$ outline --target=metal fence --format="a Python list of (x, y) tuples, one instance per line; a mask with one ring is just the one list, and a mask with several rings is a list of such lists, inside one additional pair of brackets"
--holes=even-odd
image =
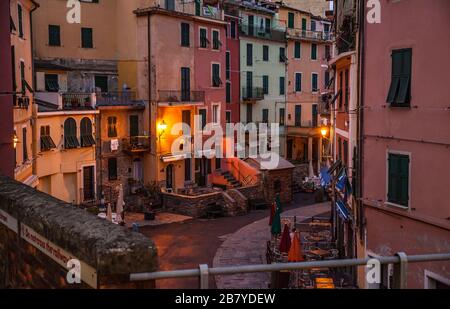
[[(205, 264), (199, 265), (199, 269), (192, 269), (168, 271), (162, 271), (150, 273), (136, 273), (130, 275), (130, 281), (144, 281), (166, 279), (173, 279), (197, 277), (199, 280), (199, 288), (204, 289), (209, 289), (209, 277), (219, 275), (228, 275), (250, 273), (270, 272), (275, 273), (281, 271), (288, 271), (317, 268), (336, 268), (352, 266), (366, 266), (371, 258), (363, 259), (348, 259), (336, 260), (316, 261), (293, 263), (285, 263), (265, 264), (221, 267), (210, 268)], [(390, 264), (394, 264), (393, 273), (393, 288), (399, 289), (403, 289), (407, 288), (407, 267), (409, 263), (413, 263), (437, 261), (450, 261), (450, 253), (425, 254), (421, 255), (413, 255), (407, 256), (404, 252), (400, 252), (393, 256), (385, 256), (376, 258), (381, 265)]]

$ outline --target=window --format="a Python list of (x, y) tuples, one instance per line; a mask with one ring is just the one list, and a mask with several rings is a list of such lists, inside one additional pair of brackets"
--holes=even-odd
[(302, 18), (302, 30), (307, 30), (307, 20), (304, 18)]
[(268, 75), (264, 75), (263, 78), (263, 92), (265, 95), (269, 94), (269, 77)]
[(338, 148), (338, 159), (342, 160), (342, 140), (339, 136), (337, 140)]
[(343, 161), (344, 165), (348, 166), (349, 162), (348, 163), (349, 157), (349, 150), (348, 141), (344, 139), (343, 142)]
[(247, 104), (246, 113), (246, 119), (247, 123), (251, 123), (252, 122), (253, 106), (252, 104)]
[(213, 105), (212, 109), (213, 115), (212, 122), (215, 124), (219, 124), (220, 122), (220, 112), (219, 105)]
[(268, 123), (269, 111), (268, 109), (262, 109), (262, 122), (264, 123)]
[(228, 82), (226, 84), (226, 103), (231, 103), (231, 84), (232, 83)]
[(328, 88), (330, 87), (330, 73), (329, 71), (325, 71), (324, 78), (325, 87)]
[(226, 123), (231, 123), (231, 111), (226, 111)]
[(22, 93), (25, 93), (26, 88), (25, 71), (25, 65), (24, 61), (20, 61), (20, 69), (21, 85), (21, 89)]
[(175, 0), (165, 0), (165, 8), (168, 10), (173, 10), (171, 11), (175, 10)]
[(300, 105), (295, 105), (295, 126), (300, 127), (301, 127), (301, 122), (302, 106)]
[(64, 145), (65, 149), (71, 149), (76, 148), (80, 146), (79, 142), (77, 138), (77, 128), (76, 121), (72, 118), (67, 118), (64, 124)]
[(265, 21), (265, 31), (266, 33), (270, 33), (271, 31), (271, 20), (270, 18), (266, 18)]
[(20, 5), (18, 5), (18, 21), (19, 33), (19, 37), (22, 38), (24, 37), (23, 26), (23, 15), (22, 6)]
[(317, 60), (317, 44), (313, 43), (311, 45), (311, 60)]
[(280, 77), (279, 80), (279, 94), (281, 95), (285, 95), (285, 77)]
[(28, 148), (27, 137), (27, 128), (25, 127), (23, 128), (22, 129), (22, 143), (23, 159), (23, 163), (27, 162), (28, 160), (28, 153), (27, 146)]
[(349, 71), (347, 68), (345, 71), (345, 95), (344, 104), (345, 110), (348, 110), (349, 104), (349, 96), (350, 92), (349, 83)]
[(279, 124), (280, 126), (284, 126), (285, 124), (285, 109), (283, 108), (282, 107), (279, 111)]
[(95, 145), (95, 141), (93, 137), (92, 128), (92, 123), (90, 119), (86, 117), (85, 117), (81, 120), (80, 127), (81, 147), (90, 147), (94, 145)]
[(190, 25), (186, 23), (181, 23), (181, 46), (185, 47), (189, 47), (190, 45)]
[(391, 82), (388, 94), (387, 102), (391, 104), (391, 106), (407, 107), (410, 105), (411, 93), (411, 82), (412, 60), (412, 49), (402, 49), (398, 50), (393, 50), (391, 55), (392, 59), (392, 63)]
[(316, 21), (312, 20), (311, 21), (311, 31), (316, 31)]
[(213, 49), (215, 50), (219, 50), (221, 45), (223, 44), (220, 41), (219, 35), (219, 31), (215, 30), (212, 30), (213, 45)]
[(48, 29), (49, 33), (49, 40), (48, 42), (49, 46), (59, 46), (61, 45), (60, 36), (60, 26), (58, 25), (49, 25)]
[(393, 153), (389, 153), (388, 158), (388, 202), (396, 204), (407, 207), (409, 203), (409, 171), (410, 157), (407, 155), (397, 154)]
[(190, 68), (184, 67), (183, 67), (181, 69), (181, 100), (182, 102), (186, 102), (190, 101)]
[(279, 52), (279, 58), (280, 62), (285, 63), (287, 60), (286, 56), (285, 49), (284, 47), (280, 47)]
[(231, 38), (234, 38), (232, 39), (236, 38), (236, 21), (232, 20), (231, 22), (230, 20), (230, 28)]
[(294, 56), (296, 59), (300, 59), (301, 57), (301, 43), (299, 42), (295, 42), (294, 51)]
[(316, 73), (312, 73), (312, 92), (317, 92), (318, 90), (318, 74)]
[(253, 45), (251, 44), (247, 44), (247, 58), (246, 60), (247, 66), (252, 66), (253, 64)]
[(50, 92), (58, 92), (59, 90), (58, 75), (56, 74), (45, 74), (45, 91)]
[(192, 163), (191, 158), (186, 158), (185, 161), (185, 181), (191, 181), (191, 173)]
[(222, 81), (220, 77), (220, 64), (212, 64), (212, 83), (213, 87), (219, 87), (222, 85)]
[(231, 67), (230, 66), (230, 53), (228, 50), (226, 53), (226, 79), (229, 80), (230, 80)]
[(254, 16), (252, 15), (248, 15), (248, 34), (249, 36), (253, 36), (254, 34)]
[(317, 127), (318, 125), (318, 106), (317, 104), (313, 104), (312, 107), (312, 127)]
[(263, 45), (263, 61), (267, 61), (265, 62), (269, 61), (269, 46), (265, 45)]
[(339, 94), (340, 92), (339, 99), (339, 107), (341, 110), (343, 101), (342, 99), (343, 95), (342, 97), (343, 85), (343, 71), (340, 71), (339, 76)]
[(302, 73), (295, 73), (295, 91), (297, 92), (301, 92), (302, 90)]
[(93, 29), (91, 28), (81, 28), (82, 42), (82, 48), (93, 48)]
[(325, 57), (328, 61), (331, 57), (331, 46), (329, 45), (325, 45)]
[(201, 4), (200, 0), (195, 0), (195, 15), (197, 16), (201, 16)]
[(118, 179), (117, 174), (118, 176), (117, 169), (117, 158), (109, 158), (108, 161), (108, 178), (111, 182), (111, 180), (116, 180)]
[(99, 88), (102, 93), (107, 93), (108, 91), (108, 76), (101, 75), (97, 75), (94, 77), (95, 87), (95, 88)]
[(200, 47), (203, 48), (207, 48), (207, 46), (209, 43), (209, 41), (207, 37), (207, 29), (205, 28), (200, 28)]
[(295, 14), (293, 12), (289, 12), (288, 15), (288, 28), (294, 28), (295, 26)]
[(139, 116), (137, 115), (130, 115), (129, 117), (130, 133), (130, 137), (138, 137), (139, 135)]
[(56, 146), (50, 135), (50, 126), (41, 126), (40, 131), (40, 147), (41, 151), (48, 151), (52, 149), (56, 148)]
[(108, 137), (117, 137), (117, 117), (113, 116), (109, 116), (111, 117), (108, 117)]
[(200, 109), (199, 111), (200, 121), (201, 121), (200, 125), (202, 130), (205, 128), (207, 121), (207, 113), (206, 109)]

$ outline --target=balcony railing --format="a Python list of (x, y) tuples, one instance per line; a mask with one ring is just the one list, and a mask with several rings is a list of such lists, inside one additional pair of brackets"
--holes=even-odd
[(244, 87), (243, 86), (242, 91), (243, 100), (247, 101), (256, 100), (263, 100), (264, 98), (264, 89), (259, 87), (254, 87), (250, 88)]
[(185, 91), (165, 90), (161, 90), (160, 89), (159, 94), (158, 102), (177, 103), (200, 102), (204, 102), (205, 98), (205, 92), (203, 91)]
[(62, 95), (61, 93), (62, 101), (62, 109), (65, 110), (80, 110), (93, 109), (95, 105), (95, 94), (87, 93), (63, 93)]
[(253, 37), (278, 41), (285, 41), (286, 37), (286, 33), (284, 30), (278, 29), (268, 28), (252, 25), (244, 24), (240, 24), (239, 26), (239, 30), (241, 35)]
[(96, 101), (97, 105), (104, 106), (125, 105), (129, 105), (133, 103), (136, 99), (136, 92), (130, 91), (123, 91), (119, 92), (117, 91), (115, 92), (107, 92), (97, 93), (96, 96)]
[(302, 39), (314, 40), (321, 41), (333, 41), (334, 37), (332, 33), (330, 32), (317, 31), (307, 30), (292, 28), (288, 28), (287, 31), (287, 35), (290, 37)]
[(318, 123), (320, 122), (313, 120), (303, 120), (300, 122), (296, 122), (292, 125), (288, 125), (288, 127), (294, 127), (311, 128), (315, 128), (319, 126)]
[(122, 146), (124, 151), (130, 153), (141, 153), (150, 151), (150, 137), (148, 136), (137, 136), (135, 137), (131, 137), (123, 139), (123, 144)]

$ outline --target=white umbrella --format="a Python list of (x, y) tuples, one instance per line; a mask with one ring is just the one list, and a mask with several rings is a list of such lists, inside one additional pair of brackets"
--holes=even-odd
[(109, 202), (107, 208), (106, 220), (110, 221), (111, 223), (112, 221), (112, 212), (111, 205)]
[(309, 176), (310, 178), (314, 177), (314, 170), (312, 161), (310, 161), (309, 164)]
[(116, 208), (116, 217), (117, 223), (121, 223), (122, 221), (122, 214), (124, 210), (123, 205), (124, 207), (124, 202), (123, 187), (121, 183), (119, 186), (119, 191)]

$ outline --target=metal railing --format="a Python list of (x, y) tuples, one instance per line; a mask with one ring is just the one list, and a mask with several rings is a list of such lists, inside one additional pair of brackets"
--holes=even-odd
[[(350, 259), (334, 260), (316, 261), (293, 263), (280, 263), (234, 266), (210, 268), (206, 264), (202, 264), (196, 269), (191, 269), (168, 271), (161, 271), (149, 273), (140, 273), (130, 274), (130, 282), (166, 279), (190, 278), (195, 277), (199, 278), (199, 288), (204, 289), (209, 289), (209, 277), (219, 275), (227, 275), (251, 273), (265, 273), (269, 272), (274, 273), (282, 271), (287, 271), (318, 268), (336, 268), (352, 266), (366, 266), (370, 260), (375, 258), (365, 258), (363, 259)], [(436, 261), (450, 261), (450, 253), (443, 253), (416, 255), (407, 256), (404, 252), (400, 252), (393, 256), (385, 256), (376, 258), (379, 261), (380, 265), (393, 264), (393, 288), (402, 289), (407, 288), (407, 267), (409, 263), (427, 262)]]
[(136, 92), (132, 91), (110, 91), (112, 92), (107, 92), (97, 93), (96, 96), (96, 101), (97, 105), (119, 105), (130, 104), (134, 101), (136, 100)]
[(94, 104), (93, 99), (93, 94), (89, 93), (63, 93), (62, 95), (61, 93), (62, 99), (62, 109), (65, 110), (80, 110), (93, 109)]
[(167, 90), (162, 90), (158, 91), (159, 96), (158, 101), (159, 102), (204, 102), (205, 98), (205, 91), (187, 91)]
[(133, 137), (125, 138), (121, 141), (123, 141), (123, 150), (132, 153), (146, 152), (150, 151), (150, 137), (148, 136), (137, 136)]
[(330, 32), (316, 31), (310, 30), (306, 30), (294, 28), (288, 28), (287, 31), (287, 35), (290, 37), (304, 39), (322, 41), (333, 41), (334, 37), (332, 33)]
[(253, 37), (258, 38), (274, 40), (279, 41), (285, 41), (286, 37), (286, 32), (280, 29), (268, 28), (252, 25), (242, 23), (242, 24), (239, 25), (239, 31), (241, 35)]
[(243, 100), (263, 100), (264, 98), (264, 89), (261, 87), (254, 87), (250, 88), (244, 87), (243, 86), (242, 91)]

